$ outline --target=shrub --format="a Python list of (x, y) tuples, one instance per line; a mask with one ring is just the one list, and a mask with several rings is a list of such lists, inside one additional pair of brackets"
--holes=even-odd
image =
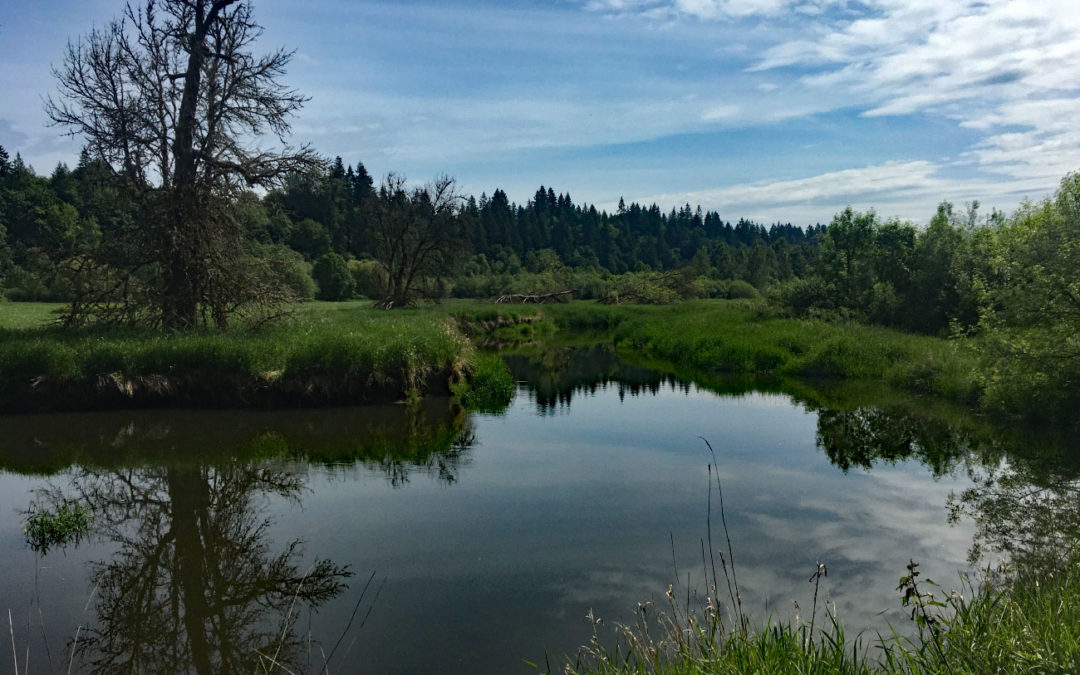
[(347, 299), (352, 296), (354, 288), (354, 282), (346, 261), (339, 255), (335, 253), (329, 253), (320, 257), (315, 263), (312, 270), (312, 275), (318, 285), (317, 297), (322, 300), (338, 301)]
[(387, 285), (387, 275), (382, 265), (374, 260), (350, 260), (348, 264), (348, 269), (354, 283), (354, 291), (357, 295), (372, 299), (381, 299), (386, 295)]
[(76, 502), (64, 501), (54, 511), (31, 508), (24, 529), (27, 541), (33, 550), (45, 554), (50, 547), (63, 546), (73, 542), (77, 543), (89, 531), (90, 519), (87, 510)]
[(726, 283), (726, 292), (724, 297), (731, 299), (759, 299), (761, 296), (760, 292), (752, 285), (748, 282), (743, 280), (731, 280)]

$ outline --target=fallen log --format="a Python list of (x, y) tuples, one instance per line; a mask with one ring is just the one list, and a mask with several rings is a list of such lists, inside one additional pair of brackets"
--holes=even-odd
[(492, 299), (493, 304), (543, 304), (549, 302), (556, 302), (563, 303), (571, 301), (574, 290), (563, 290), (563, 291), (541, 294), (506, 294), (498, 296)]

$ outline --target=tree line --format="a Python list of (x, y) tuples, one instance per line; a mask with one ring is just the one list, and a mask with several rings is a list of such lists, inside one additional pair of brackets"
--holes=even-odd
[[(245, 245), (260, 255), (286, 261), (284, 273), (296, 294), (338, 299), (358, 292), (382, 301), (384, 294), (400, 303), (448, 294), (493, 295), (505, 291), (506, 275), (540, 275), (557, 270), (580, 270), (598, 278), (629, 273), (665, 272), (690, 266), (714, 279), (742, 280), (761, 290), (776, 282), (802, 277), (816, 265), (817, 248), (826, 226), (799, 227), (778, 223), (766, 226), (748, 220), (724, 221), (718, 213), (686, 206), (664, 213), (657, 205), (621, 204), (615, 214), (576, 202), (570, 196), (542, 186), (526, 204), (513, 203), (501, 188), (477, 197), (460, 195), (451, 179), (441, 178), (426, 186), (410, 187), (401, 176), (391, 175), (377, 187), (361, 162), (346, 167), (338, 157), (324, 168), (285, 176), (281, 186), (261, 195), (245, 190), (228, 204), (227, 214), (245, 236)], [(15, 300), (70, 301), (75, 281), (67, 265), (74, 256), (121, 238), (120, 233), (141, 218), (136, 200), (126, 199), (123, 181), (86, 149), (73, 170), (60, 163), (48, 177), (39, 176), (17, 156), (0, 163), (0, 225), (5, 226), (0, 273), (6, 297)], [(405, 231), (415, 239), (412, 245), (431, 248), (427, 258), (398, 265)], [(391, 272), (416, 275), (409, 290), (399, 289), (408, 279), (390, 279)], [(321, 282), (313, 285), (303, 279), (305, 271)], [(352, 265), (351, 284), (340, 276)]]

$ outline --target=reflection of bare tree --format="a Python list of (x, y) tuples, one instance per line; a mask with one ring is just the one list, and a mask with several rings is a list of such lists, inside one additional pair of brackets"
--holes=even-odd
[(976, 564), (986, 552), (1001, 552), (1020, 570), (1053, 571), (1069, 561), (1080, 547), (1080, 480), (1074, 472), (1051, 472), (1037, 466), (1004, 464), (997, 468), (971, 471), (973, 486), (949, 497), (950, 517), (955, 522), (965, 515), (971, 518), (976, 526), (975, 539), (969, 556), (972, 564)]
[(92, 577), (97, 589), (98, 626), (77, 642), (79, 652), (94, 672), (250, 672), (274, 661), (295, 672), (301, 669), (302, 642), (293, 627), (301, 602), (313, 608), (343, 591), (349, 572), (324, 559), (304, 570), (298, 568), (299, 541), (274, 554), (267, 543), (269, 520), (261, 515), (262, 502), (272, 494), (296, 500), (304, 486), (301, 476), (276, 465), (235, 463), (213, 469), (199, 466), (138, 468), (109, 471), (77, 470), (68, 489), (52, 489), (51, 499), (76, 497), (93, 512), (96, 532), (119, 545), (114, 557), (95, 566)]

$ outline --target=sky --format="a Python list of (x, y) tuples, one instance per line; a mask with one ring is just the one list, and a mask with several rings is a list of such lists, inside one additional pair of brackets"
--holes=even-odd
[[(296, 50), (284, 82), (312, 98), (293, 121), (291, 141), (366, 167), (377, 178), (392, 170), (419, 182), (449, 173), (472, 195), (502, 189), (522, 204), (542, 185), (611, 211), (620, 198), (670, 208), (687, 203), (720, 212), (722, 218), (805, 224), (828, 221), (847, 205), (925, 224), (942, 199), (1010, 211), (1025, 198), (1038, 199), (1052, 193), (1064, 175), (1080, 167), (1080, 0), (450, 0), (434, 1), (255, 0), (255, 16), (266, 30), (257, 47)], [(66, 42), (120, 15), (122, 0), (6, 0), (0, 7), (0, 144), (46, 174), (61, 160), (73, 165), (81, 143), (48, 125), (41, 101), (56, 90), (50, 68), (61, 61)]]

